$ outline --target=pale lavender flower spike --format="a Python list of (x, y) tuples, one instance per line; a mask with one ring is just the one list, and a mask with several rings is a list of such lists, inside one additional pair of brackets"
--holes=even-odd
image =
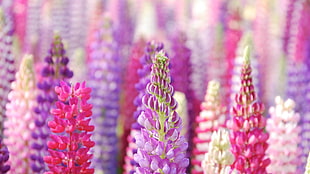
[(156, 55), (152, 65), (151, 76), (151, 81), (148, 83), (146, 88), (147, 92), (142, 98), (142, 102), (146, 108), (140, 115), (138, 118), (138, 123), (143, 127), (140, 132), (136, 135), (136, 143), (138, 147), (137, 154), (134, 155), (134, 159), (139, 165), (136, 170), (135, 174), (148, 174), (157, 173), (174, 174), (179, 173), (181, 174), (186, 173), (186, 169), (189, 163), (189, 159), (186, 156), (186, 151), (188, 147), (188, 144), (185, 140), (184, 136), (179, 135), (182, 128), (182, 121), (175, 110), (177, 106), (177, 102), (173, 97), (174, 90), (170, 83), (169, 60), (162, 51)]

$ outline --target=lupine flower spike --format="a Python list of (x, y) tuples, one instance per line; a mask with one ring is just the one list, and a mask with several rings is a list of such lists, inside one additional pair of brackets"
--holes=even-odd
[(42, 78), (40, 82), (38, 82), (37, 86), (40, 90), (37, 99), (38, 105), (35, 109), (36, 114), (37, 114), (35, 122), (36, 128), (34, 132), (32, 132), (32, 137), (36, 140), (32, 145), (34, 152), (31, 156), (31, 166), (34, 173), (42, 173), (42, 171), (46, 171), (47, 167), (43, 161), (43, 157), (48, 154), (46, 144), (48, 140), (48, 136), (50, 133), (46, 120), (50, 120), (52, 117), (50, 113), (50, 109), (54, 107), (54, 104), (57, 100), (57, 96), (54, 91), (54, 87), (59, 84), (61, 80), (67, 80), (73, 76), (73, 72), (68, 69), (67, 65), (69, 61), (68, 57), (65, 56), (65, 52), (61, 37), (56, 35), (52, 43), (49, 53), (45, 58), (45, 65), (42, 70), (41, 74)]
[(298, 124), (300, 118), (299, 114), (294, 112), (295, 104), (293, 100), (289, 99), (284, 102), (278, 95), (275, 99), (276, 105), (277, 106), (269, 108), (269, 112), (271, 116), (267, 121), (267, 131), (270, 132), (270, 138), (268, 139), (269, 147), (267, 150), (267, 154), (270, 156), (271, 163), (266, 170), (270, 173), (284, 173), (291, 174), (296, 173), (297, 167), (300, 163), (300, 159), (297, 159), (301, 152), (298, 146), (299, 141), (300, 143), (299, 134), (301, 129)]
[(266, 168), (270, 163), (270, 159), (265, 156), (265, 152), (268, 146), (267, 141), (269, 137), (268, 133), (264, 131), (266, 124), (266, 118), (262, 115), (264, 111), (264, 104), (257, 102), (257, 95), (255, 91), (251, 74), (252, 70), (250, 63), (249, 57), (250, 57), (249, 47), (245, 47), (244, 60), (241, 72), (241, 85), (240, 90), (235, 96), (235, 104), (232, 108), (231, 112), (232, 118), (227, 125), (231, 130), (230, 140), (232, 145), (232, 151), (235, 157), (235, 162), (231, 165), (232, 169), (236, 169), (242, 173), (249, 174), (260, 174), (267, 173)]
[(141, 125), (137, 124), (137, 120), (140, 114), (145, 108), (145, 107), (142, 102), (142, 98), (146, 93), (146, 87), (147, 85), (150, 81), (150, 73), (152, 64), (152, 60), (155, 59), (155, 54), (162, 50), (163, 50), (164, 46), (162, 43), (158, 43), (153, 41), (146, 44), (144, 55), (140, 58), (140, 62), (142, 66), (142, 68), (137, 70), (137, 72), (139, 76), (139, 81), (135, 86), (135, 87), (138, 92), (138, 96), (134, 99), (134, 103), (136, 107), (136, 110), (133, 115), (134, 123), (132, 124), (132, 128), (128, 137), (128, 146), (126, 149), (126, 154), (124, 168), (124, 173), (128, 174), (129, 173), (134, 173), (136, 169), (135, 169), (138, 164), (138, 163), (134, 161), (133, 156), (133, 154), (137, 152), (137, 146), (135, 142), (135, 138), (136, 133), (140, 131)]
[(13, 48), (12, 44), (13, 40), (12, 34), (13, 36), (12, 22), (9, 17), (11, 17), (9, 15), (5, 13), (5, 9), (4, 11), (0, 6), (0, 78), (2, 79), (0, 82), (0, 135), (4, 134), (3, 133), (3, 123), (5, 116), (6, 105), (8, 101), (8, 94), (11, 90), (10, 86), (13, 81), (14, 81), (15, 75), (14, 57), (12, 53), (12, 48)]
[(113, 35), (114, 29), (111, 20), (106, 17), (103, 21), (102, 28), (95, 32), (96, 35), (94, 41), (91, 46), (90, 58), (90, 62), (88, 65), (89, 70), (90, 86), (93, 90), (91, 102), (94, 107), (94, 126), (97, 128), (94, 133), (93, 139), (96, 143), (93, 154), (94, 154), (94, 162), (92, 163), (97, 171), (103, 171), (103, 173), (108, 173), (115, 174), (117, 171), (117, 155), (118, 149), (117, 142), (118, 144), (117, 133), (117, 121), (119, 116), (120, 92), (120, 59), (116, 53), (118, 48), (118, 46)]
[(15, 174), (19, 173), (28, 174), (32, 173), (30, 166), (30, 156), (33, 150), (32, 150), (31, 146), (34, 140), (31, 135), (35, 128), (34, 120), (35, 118), (34, 108), (36, 103), (35, 76), (33, 66), (33, 57), (29, 55), (25, 55), (23, 58), (18, 71), (16, 74), (16, 80), (11, 84), (12, 90), (8, 96), (9, 102), (6, 106), (6, 113), (7, 119), (4, 123), (4, 142), (7, 146), (10, 153), (10, 157), (8, 162), (11, 166), (11, 169), (9, 173)]
[(201, 165), (203, 169), (203, 173), (206, 174), (224, 174), (237, 173), (237, 171), (231, 171), (230, 166), (234, 161), (234, 156), (231, 152), (230, 149), (231, 147), (229, 137), (229, 133), (227, 130), (223, 129), (219, 129), (218, 131), (212, 133), (212, 136), (211, 141), (209, 144), (208, 153), (205, 154), (205, 157)]
[(44, 174), (70, 174), (74, 173), (87, 174), (93, 174), (95, 170), (90, 167), (92, 155), (87, 152), (96, 144), (90, 140), (91, 134), (94, 130), (94, 126), (90, 125), (92, 110), (92, 105), (87, 102), (90, 98), (91, 88), (86, 87), (85, 81), (81, 84), (77, 83), (73, 86), (68, 85), (65, 81), (61, 81), (59, 86), (54, 87), (59, 99), (55, 104), (56, 108), (51, 110), (52, 115), (54, 116), (53, 120), (49, 121), (48, 125), (53, 134), (50, 135), (51, 140), (47, 142), (48, 150), (50, 155), (44, 157), (44, 160), (47, 164), (50, 170)]
[(223, 127), (226, 119), (225, 115), (226, 113), (226, 108), (221, 105), (220, 96), (220, 86), (219, 82), (215, 81), (209, 81), (208, 86), (204, 101), (201, 105), (201, 111), (199, 115), (196, 119), (198, 126), (195, 130), (196, 134), (196, 137), (194, 137), (193, 141), (195, 145), (193, 152), (192, 165), (193, 165), (192, 174), (202, 174), (203, 172), (201, 167), (201, 163), (204, 158), (205, 153), (208, 151), (208, 146), (211, 139), (212, 132), (218, 130), (218, 128)]
[(135, 173), (138, 174), (145, 174), (160, 173), (164, 174), (173, 173), (185, 174), (189, 161), (186, 157), (186, 151), (188, 147), (188, 144), (185, 140), (184, 136), (179, 135), (182, 128), (182, 120), (175, 111), (177, 105), (176, 101), (173, 97), (174, 90), (170, 83), (170, 76), (168, 67), (169, 65), (169, 60), (162, 51), (156, 55), (152, 65), (151, 80), (146, 87), (147, 93), (142, 97), (142, 102), (146, 108), (140, 115), (138, 118), (138, 122), (142, 127), (141, 132), (136, 135), (136, 143), (138, 147), (137, 153), (134, 155), (134, 159), (139, 165)]

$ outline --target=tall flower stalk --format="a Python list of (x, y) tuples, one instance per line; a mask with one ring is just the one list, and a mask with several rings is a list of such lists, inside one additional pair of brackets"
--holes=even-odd
[(232, 145), (232, 151), (235, 157), (235, 161), (231, 167), (243, 173), (266, 173), (266, 168), (270, 163), (270, 159), (264, 155), (268, 147), (267, 141), (269, 137), (268, 133), (264, 131), (266, 124), (266, 119), (263, 115), (264, 109), (264, 104), (257, 102), (257, 95), (254, 88), (252, 76), (251, 74), (252, 70), (250, 62), (250, 54), (249, 49), (250, 48), (246, 47), (244, 53), (244, 60), (241, 73), (241, 86), (239, 92), (235, 96), (235, 104), (232, 108), (231, 112), (232, 118), (229, 122), (228, 126), (231, 130), (230, 140)]
[[(171, 42), (172, 43), (171, 48), (172, 53), (171, 56), (171, 68), (172, 84), (175, 88), (175, 91), (181, 92), (185, 94), (187, 100), (187, 104), (186, 111), (185, 115), (188, 115), (188, 118), (185, 118), (186, 124), (184, 127), (184, 131), (189, 139), (191, 143), (194, 136), (194, 132), (195, 116), (199, 114), (199, 102), (194, 95), (194, 93), (190, 86), (191, 82), (190, 77), (192, 73), (192, 68), (190, 63), (191, 55), (191, 51), (186, 45), (187, 38), (184, 32), (178, 32), (172, 37)], [(192, 151), (192, 145), (190, 143), (189, 147), (188, 151)]]
[[(229, 133), (227, 130), (223, 129), (219, 129), (218, 131), (212, 133), (211, 141), (209, 145), (208, 151), (209, 152), (205, 154), (204, 160), (202, 162), (203, 173), (206, 174), (229, 174), (232, 172), (230, 168), (230, 166), (234, 161), (234, 156), (231, 152), (231, 146), (229, 138)], [(234, 174), (237, 171), (233, 171)]]
[(124, 169), (124, 173), (134, 173), (138, 165), (139, 164), (134, 161), (133, 156), (137, 151), (137, 146), (135, 142), (135, 138), (136, 134), (140, 131), (141, 127), (137, 122), (138, 117), (145, 108), (145, 107), (142, 102), (142, 98), (146, 93), (146, 87), (147, 85), (150, 81), (150, 75), (152, 63), (153, 62), (151, 61), (155, 59), (155, 55), (162, 50), (163, 50), (164, 47), (162, 43), (158, 43), (154, 41), (152, 41), (147, 43), (145, 47), (144, 55), (140, 58), (140, 63), (142, 66), (137, 72), (139, 76), (139, 81), (135, 86), (136, 90), (138, 91), (138, 95), (134, 100), (134, 105), (136, 106), (136, 110), (133, 114), (133, 117), (134, 121), (131, 128), (130, 133), (127, 139), (128, 141), (128, 146), (126, 149), (126, 153)]
[(31, 147), (35, 150), (31, 156), (31, 167), (34, 173), (40, 173), (48, 168), (44, 163), (43, 158), (47, 153), (47, 146), (46, 144), (49, 138), (50, 131), (47, 125), (47, 120), (51, 120), (52, 116), (49, 109), (54, 108), (54, 104), (57, 100), (57, 96), (54, 91), (54, 87), (59, 84), (61, 80), (65, 81), (69, 79), (73, 76), (73, 72), (68, 69), (67, 65), (69, 61), (68, 57), (66, 57), (64, 48), (61, 37), (57, 35), (55, 36), (48, 54), (44, 59), (45, 65), (42, 69), (41, 75), (42, 77), (40, 82), (38, 82), (37, 86), (39, 89), (39, 93), (37, 97), (37, 101), (38, 105), (35, 109), (37, 116), (35, 121), (36, 129), (32, 132), (32, 136), (35, 140)]
[(193, 140), (195, 146), (192, 151), (193, 156), (191, 161), (193, 166), (192, 171), (193, 174), (202, 174), (203, 172), (201, 165), (201, 163), (204, 158), (204, 156), (208, 151), (209, 144), (211, 140), (211, 136), (213, 132), (218, 130), (220, 127), (224, 127), (224, 125), (226, 118), (226, 108), (221, 104), (220, 95), (220, 86), (219, 82), (215, 81), (209, 81), (208, 86), (204, 101), (201, 105), (201, 111), (196, 120), (198, 125), (195, 131), (196, 135)]
[(8, 94), (9, 102), (6, 106), (6, 113), (7, 119), (4, 123), (4, 142), (7, 146), (10, 153), (10, 157), (8, 163), (11, 167), (10, 173), (14, 174), (17, 173), (29, 174), (32, 173), (30, 166), (30, 156), (33, 150), (32, 150), (31, 146), (34, 141), (31, 134), (35, 129), (35, 125), (34, 121), (35, 117), (34, 108), (36, 104), (35, 76), (33, 68), (33, 59), (31, 55), (27, 55), (23, 57), (23, 58), (18, 71), (16, 74), (16, 79), (11, 85), (12, 91)]
[(152, 67), (151, 74), (151, 81), (146, 85), (147, 93), (142, 97), (142, 102), (145, 107), (144, 111), (142, 111), (138, 118), (138, 123), (142, 126), (141, 130), (136, 136), (136, 143), (138, 147), (137, 153), (133, 155), (135, 160), (139, 165), (135, 173), (139, 174), (146, 173), (159, 173), (163, 174), (168, 173), (180, 173), (185, 174), (190, 159), (186, 158), (186, 151), (188, 147), (188, 144), (185, 140), (184, 136), (179, 135), (182, 128), (182, 120), (175, 111), (177, 104), (176, 100), (173, 97), (174, 90), (170, 83), (169, 60), (162, 51), (161, 53), (156, 54)]
[(91, 46), (90, 55), (90, 61), (88, 66), (89, 70), (89, 82), (90, 86), (93, 90), (91, 102), (95, 108), (93, 109), (94, 115), (94, 124), (97, 129), (95, 130), (93, 139), (96, 143), (94, 150), (94, 157), (93, 164), (96, 170), (101, 172), (115, 174), (117, 169), (118, 138), (117, 137), (117, 122), (119, 114), (120, 94), (120, 73), (119, 58), (117, 52), (118, 46), (114, 38), (114, 29), (110, 19), (106, 18), (101, 25), (103, 27), (94, 33), (96, 34), (94, 41)]
[(47, 142), (48, 150), (50, 155), (45, 156), (44, 160), (48, 165), (50, 171), (44, 173), (47, 174), (53, 174), (57, 173), (70, 174), (74, 173), (89, 174), (94, 173), (94, 169), (89, 167), (91, 163), (90, 161), (93, 155), (87, 152), (95, 145), (95, 142), (90, 140), (91, 132), (94, 131), (94, 126), (90, 124), (92, 113), (92, 105), (87, 102), (90, 98), (91, 88), (86, 87), (86, 83), (77, 83), (71, 86), (65, 82), (61, 81), (59, 86), (54, 87), (59, 99), (55, 104), (57, 108), (50, 110), (54, 117), (51, 121), (48, 122), (48, 125), (53, 134), (50, 135), (51, 140)]
[(268, 173), (286, 173), (291, 174), (296, 173), (298, 165), (300, 164), (299, 156), (301, 151), (298, 146), (300, 140), (299, 135), (301, 129), (298, 124), (300, 118), (299, 114), (294, 112), (295, 105), (294, 101), (290, 99), (283, 101), (278, 95), (275, 99), (276, 106), (269, 109), (269, 112), (271, 116), (267, 121), (267, 125), (266, 128), (269, 133), (270, 131), (270, 138), (268, 139), (269, 147), (266, 153), (270, 156), (271, 164), (267, 167)]
[(0, 8), (0, 78), (2, 79), (0, 82), (0, 135), (4, 134), (3, 133), (3, 122), (5, 117), (6, 107), (5, 109), (7, 102), (8, 104), (8, 93), (9, 93), (11, 89), (10, 84), (14, 81), (15, 77), (15, 68), (14, 64), (15, 62), (14, 57), (12, 53), (12, 48), (13, 48), (12, 44), (13, 40), (12, 34), (13, 35), (12, 23), (9, 17), (10, 17), (5, 11), (4, 9)]
[[(124, 157), (121, 162), (124, 163), (124, 169), (130, 166), (131, 166), (130, 161), (131, 160), (127, 158), (126, 157), (127, 151), (126, 149), (131, 141), (127, 141), (127, 137), (130, 135), (132, 123), (136, 120), (133, 117), (133, 115), (136, 110), (136, 106), (134, 102), (135, 98), (139, 95), (138, 90), (136, 90), (135, 85), (139, 82), (140, 78), (138, 74), (137, 70), (141, 69), (142, 67), (141, 63), (139, 62), (141, 57), (144, 55), (144, 49), (146, 45), (145, 41), (143, 39), (139, 39), (132, 47), (132, 49), (128, 64), (126, 76), (124, 79), (125, 82), (123, 86), (124, 92), (124, 102), (122, 102), (121, 109), (122, 122), (121, 125), (123, 125), (123, 132), (121, 142), (122, 140), (121, 152), (121, 156)], [(125, 161), (125, 158), (129, 160)], [(130, 171), (128, 168), (128, 172)]]

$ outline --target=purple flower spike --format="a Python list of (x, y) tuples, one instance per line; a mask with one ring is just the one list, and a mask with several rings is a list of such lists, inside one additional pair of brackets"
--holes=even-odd
[(3, 127), (2, 122), (3, 124), (3, 118), (5, 118), (6, 104), (8, 101), (8, 93), (10, 92), (11, 88), (10, 89), (11, 82), (13, 82), (15, 78), (15, 73), (14, 58), (12, 52), (12, 35), (13, 31), (11, 21), (8, 17), (10, 16), (0, 9), (0, 58), (0, 78), (2, 79), (0, 82), (0, 135), (2, 135)]
[(60, 36), (56, 35), (54, 39), (48, 54), (44, 59), (45, 65), (42, 70), (42, 81), (38, 82), (37, 87), (41, 90), (37, 98), (38, 106), (34, 110), (37, 115), (35, 122), (37, 128), (32, 133), (32, 137), (36, 140), (32, 145), (34, 152), (31, 156), (31, 167), (34, 173), (42, 173), (42, 171), (46, 171), (47, 167), (44, 163), (43, 158), (47, 153), (47, 145), (46, 145), (50, 131), (47, 125), (46, 121), (52, 118), (50, 113), (50, 109), (54, 107), (54, 104), (57, 100), (57, 96), (54, 92), (54, 87), (59, 85), (60, 81), (69, 80), (73, 75), (73, 71), (69, 70), (67, 66), (69, 59), (64, 55), (65, 51), (63, 45), (62, 40)]
[(142, 97), (142, 102), (145, 107), (144, 111), (142, 111), (138, 118), (138, 123), (143, 127), (140, 132), (136, 135), (136, 143), (138, 147), (137, 153), (134, 155), (134, 159), (139, 165), (135, 173), (138, 174), (167, 173), (176, 173), (185, 174), (190, 159), (186, 158), (186, 151), (188, 147), (188, 144), (185, 140), (184, 136), (180, 136), (180, 132), (182, 128), (182, 121), (176, 112), (177, 103), (173, 96), (174, 90), (170, 83), (169, 63), (169, 59), (165, 56), (163, 52), (156, 54), (152, 67), (150, 81), (147, 85), (146, 89), (147, 93)]
[(119, 66), (120, 60), (117, 54), (118, 47), (113, 34), (115, 30), (110, 19), (106, 18), (101, 25), (103, 27), (95, 32), (95, 38), (90, 49), (90, 62), (88, 66), (89, 70), (89, 82), (90, 86), (93, 90), (91, 103), (93, 104), (94, 124), (96, 128), (93, 139), (96, 143), (94, 150), (94, 159), (93, 164), (96, 171), (106, 173), (115, 174), (117, 171), (117, 158), (118, 148), (117, 144), (118, 140), (116, 127), (119, 114), (120, 90), (120, 68)]
[(164, 47), (162, 43), (158, 43), (153, 41), (146, 44), (144, 55), (140, 58), (140, 63), (142, 64), (142, 68), (138, 70), (138, 74), (140, 78), (139, 82), (135, 85), (135, 87), (139, 93), (138, 94), (134, 101), (134, 104), (137, 108), (133, 115), (134, 119), (134, 123), (132, 124), (132, 128), (128, 137), (128, 146), (126, 149), (126, 153), (124, 169), (124, 173), (134, 173), (136, 169), (134, 168), (139, 165), (134, 161), (133, 156), (133, 154), (137, 152), (137, 146), (134, 138), (136, 134), (140, 130), (141, 126), (136, 122), (138, 118), (141, 113), (145, 108), (145, 107), (142, 102), (142, 98), (146, 93), (146, 87), (147, 85), (150, 81), (150, 73), (151, 69), (152, 61), (155, 57), (155, 54), (162, 50)]

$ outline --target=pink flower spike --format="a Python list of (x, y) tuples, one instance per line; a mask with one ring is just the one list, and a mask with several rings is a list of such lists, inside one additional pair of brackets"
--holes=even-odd
[(94, 131), (94, 126), (89, 125), (91, 120), (89, 117), (93, 114), (91, 113), (92, 105), (86, 102), (90, 97), (91, 89), (86, 87), (85, 82), (70, 86), (64, 82), (60, 82), (60, 86), (55, 87), (55, 91), (58, 95), (59, 101), (55, 104), (57, 108), (50, 110), (54, 117), (55, 118), (47, 123), (53, 133), (50, 140), (47, 145), (49, 149), (50, 156), (45, 156), (44, 160), (51, 171), (44, 173), (62, 173), (66, 174), (73, 173), (94, 173), (94, 169), (89, 168), (92, 155), (87, 152), (96, 144), (90, 140), (91, 136), (90, 132)]
[[(264, 105), (258, 102), (252, 78), (252, 70), (250, 62), (250, 54), (249, 49), (247, 46), (244, 52), (244, 60), (241, 71), (241, 78), (240, 80), (241, 84), (239, 92), (235, 96), (235, 104), (231, 110), (232, 118), (229, 125), (231, 130), (230, 140), (232, 145), (232, 153), (234, 154), (236, 161), (230, 166), (234, 169), (236, 169), (241, 173), (267, 173), (265, 168), (269, 165), (268, 160), (270, 159), (265, 157), (265, 152), (268, 146), (267, 142), (268, 134), (265, 130), (265, 119), (263, 115), (264, 109)], [(266, 158), (267, 161), (263, 160)]]
[(35, 88), (35, 76), (33, 66), (33, 57), (29, 55), (25, 55), (22, 60), (18, 71), (16, 74), (16, 80), (11, 84), (12, 90), (9, 94), (9, 101), (6, 105), (6, 114), (7, 118), (4, 123), (4, 136), (3, 143), (7, 145), (8, 150), (10, 153), (10, 157), (7, 163), (11, 166), (10, 173), (32, 173), (30, 166), (30, 158), (33, 151), (31, 146), (35, 139), (31, 135), (35, 127), (34, 123), (35, 119), (35, 114), (33, 110), (35, 106), (35, 101), (37, 92)]
[[(268, 173), (301, 173), (297, 168), (300, 164), (301, 160), (299, 158), (300, 153), (302, 150), (298, 145), (300, 141), (299, 134), (301, 129), (298, 124), (299, 120), (299, 114), (295, 112), (295, 103), (293, 100), (289, 99), (285, 101), (278, 95), (275, 99), (275, 105), (269, 109), (270, 117), (267, 121), (266, 129), (270, 132), (270, 137), (268, 143), (270, 144), (267, 153), (270, 157), (271, 163), (267, 169)], [(266, 137), (260, 137), (260, 139), (266, 139)]]

